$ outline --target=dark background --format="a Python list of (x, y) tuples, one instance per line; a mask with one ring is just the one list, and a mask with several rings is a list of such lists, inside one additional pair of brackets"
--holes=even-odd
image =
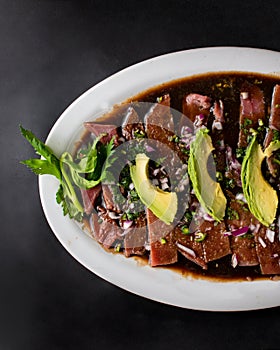
[(225, 45), (259, 47), (280, 51), (280, 1), (225, 1), (196, 0), (168, 1), (52, 1), (28, 0), (8, 1), (0, 0), (0, 87), (1, 211), (0, 270), (1, 274), (0, 297), (0, 350), (21, 349), (163, 349), (280, 349), (280, 308), (238, 313), (221, 313), (186, 310), (160, 304), (128, 293), (102, 280), (75, 261), (63, 248), (50, 230), (41, 208), (36, 177), (18, 162), (23, 159), (33, 157), (33, 151), (19, 134), (19, 124), (32, 129), (39, 138), (45, 139), (51, 127), (66, 107), (77, 97), (93, 85), (119, 70), (142, 60), (169, 52), (197, 47)]

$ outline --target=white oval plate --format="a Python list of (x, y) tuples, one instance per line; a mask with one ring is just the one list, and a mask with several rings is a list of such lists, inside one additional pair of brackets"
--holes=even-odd
[[(56, 204), (55, 197), (58, 186), (56, 179), (47, 175), (39, 177), (39, 188), (42, 205), (49, 224), (56, 236), (67, 251), (83, 265), (100, 277), (126, 290), (146, 298), (180, 307), (201, 310), (224, 311), (234, 311), (266, 308), (280, 305), (280, 282), (266, 280), (250, 282), (214, 282), (196, 279), (189, 279), (167, 269), (153, 268), (146, 266), (141, 266), (132, 258), (128, 259), (120, 255), (111, 254), (103, 250), (93, 239), (88, 236), (72, 221), (67, 217), (63, 216), (61, 207)], [(213, 71), (245, 71), (267, 73), (280, 71), (280, 53), (266, 50), (248, 48), (228, 47), (216, 47), (188, 50), (169, 54), (150, 59), (125, 69), (101, 82), (87, 91), (69, 106), (56, 122), (47, 139), (47, 143), (57, 154), (61, 154), (68, 146), (70, 141), (80, 128), (84, 121), (92, 120), (106, 109), (150, 87), (175, 79), (196, 74)]]

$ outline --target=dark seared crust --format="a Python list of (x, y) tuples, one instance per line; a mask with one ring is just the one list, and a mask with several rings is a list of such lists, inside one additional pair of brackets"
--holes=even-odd
[(135, 138), (135, 131), (145, 132), (143, 123), (141, 123), (138, 115), (134, 108), (130, 106), (128, 109), (123, 121), (122, 128), (122, 133), (125, 138), (127, 141), (131, 140)]
[(166, 144), (170, 146), (172, 144), (170, 140), (170, 136), (172, 136), (174, 131), (174, 124), (172, 115), (170, 109), (170, 95), (164, 95), (159, 103), (155, 103), (150, 109), (145, 116), (144, 120), (146, 133), (148, 138), (153, 139)]
[(227, 255), (231, 254), (230, 243), (228, 237), (224, 235), (227, 230), (224, 222), (215, 225), (214, 222), (209, 222), (205, 221), (200, 225), (199, 230), (206, 233), (206, 238), (202, 241), (205, 263), (219, 259)]

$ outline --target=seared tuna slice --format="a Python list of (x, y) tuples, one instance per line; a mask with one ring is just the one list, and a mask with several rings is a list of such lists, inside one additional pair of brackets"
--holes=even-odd
[(121, 239), (123, 231), (122, 230), (117, 224), (114, 220), (110, 219), (107, 214), (102, 215), (102, 219), (95, 213), (93, 213), (91, 217), (93, 229), (91, 233), (92, 235), (95, 239), (97, 241), (101, 244), (106, 248), (108, 249), (112, 247), (115, 241)]
[[(266, 136), (264, 144), (265, 147), (268, 147), (270, 143), (274, 140), (280, 140), (280, 85), (276, 85), (274, 88), (272, 97), (271, 108), (271, 112), (269, 122), (269, 130)], [(280, 167), (279, 163), (280, 162), (275, 161), (275, 155), (272, 155), (267, 161), (268, 167), (270, 172), (272, 176), (276, 177), (280, 175)], [(279, 155), (279, 150), (278, 153)], [(278, 160), (279, 161), (279, 157)]]
[[(196, 231), (206, 235), (202, 243), (204, 253), (204, 257), (206, 262), (213, 261), (223, 257), (231, 253), (229, 238), (223, 234), (227, 231), (224, 222), (218, 224), (213, 221), (205, 220), (203, 219), (202, 223), (196, 228)], [(225, 167), (225, 153), (224, 140), (223, 127), (224, 119), (223, 112), (224, 114), (224, 109), (222, 101), (214, 102), (214, 107), (213, 111), (214, 119), (212, 126), (212, 141), (215, 148), (213, 152), (214, 154), (216, 166), (216, 173), (224, 171)]]
[[(214, 223), (214, 220), (198, 205), (196, 212), (195, 217), (190, 226), (190, 230), (194, 233), (193, 241), (188, 243), (196, 244), (197, 235), (204, 235), (205, 237), (202, 241), (201, 245), (202, 249), (204, 263), (219, 259), (231, 253), (229, 238), (223, 234), (227, 231), (224, 223)], [(215, 118), (213, 123), (212, 134), (213, 145), (216, 146), (215, 151), (217, 159), (217, 152), (218, 152), (220, 160), (219, 164), (214, 165), (215, 168), (213, 173), (216, 174), (216, 171), (224, 171), (225, 163), (225, 149), (220, 147), (220, 143), (224, 141), (223, 130), (223, 106), (221, 102), (219, 104), (215, 102), (214, 113)], [(206, 114), (205, 118), (206, 124), (208, 120), (208, 117)], [(198, 200), (195, 198), (194, 202)]]
[(144, 214), (142, 215), (138, 215), (140, 216), (136, 219), (133, 227), (128, 229), (128, 232), (125, 234), (124, 239), (124, 253), (126, 257), (128, 257), (132, 255), (142, 255), (145, 253), (146, 247), (147, 236), (146, 227), (146, 218)]
[(217, 260), (227, 255), (231, 254), (231, 251), (229, 239), (225, 234), (227, 230), (224, 222), (217, 224), (213, 222), (205, 221), (199, 226), (199, 232), (206, 234), (205, 238), (202, 242), (204, 257), (206, 263), (212, 261)]
[(197, 242), (194, 238), (194, 234), (183, 234), (181, 229), (179, 228), (181, 227), (176, 227), (175, 231), (177, 239), (177, 246), (178, 250), (184, 257), (198, 265), (204, 269), (207, 269), (207, 264), (204, 257), (204, 252), (203, 247), (201, 242)]
[(264, 98), (263, 93), (261, 89), (255, 85), (247, 83), (244, 83), (241, 90), (240, 97), (240, 131), (239, 136), (238, 147), (247, 147), (248, 143), (248, 137), (251, 133), (250, 129), (258, 130), (257, 129), (259, 125), (259, 120), (264, 120), (265, 116), (265, 109)]
[(255, 266), (259, 264), (259, 261), (256, 250), (255, 245), (254, 235), (260, 225), (257, 220), (249, 211), (246, 203), (244, 203), (240, 200), (235, 199), (232, 194), (227, 193), (229, 194), (229, 204), (227, 212), (228, 216), (226, 220), (226, 223), (230, 231), (235, 231), (240, 228), (248, 227), (248, 234), (240, 236), (231, 235), (231, 249), (236, 261), (239, 266)]
[(279, 230), (272, 230), (263, 226), (262, 226), (259, 231), (257, 236), (255, 237), (256, 249), (260, 263), (261, 270), (262, 274), (280, 274), (280, 249), (279, 234)]
[(143, 123), (141, 123), (138, 115), (134, 108), (130, 106), (128, 109), (123, 121), (122, 128), (122, 133), (126, 140), (131, 140), (135, 138), (136, 138), (136, 133), (141, 133), (139, 134), (145, 135), (145, 132)]
[(174, 124), (172, 115), (170, 109), (170, 96), (167, 94), (162, 97), (159, 102), (154, 104), (146, 114), (144, 119), (145, 127), (148, 138), (160, 141), (160, 142), (168, 144), (170, 143), (170, 135), (173, 135), (174, 128)]
[[(240, 146), (245, 147), (248, 145), (247, 137), (251, 128), (256, 129), (259, 124), (259, 120), (264, 120), (265, 116), (265, 110), (263, 94), (261, 90), (254, 85), (247, 85), (243, 90), (245, 91), (241, 93), (240, 126), (241, 124), (239, 143)], [(254, 232), (255, 247), (262, 274), (279, 273), (279, 261), (277, 255), (280, 249), (280, 243), (278, 239), (271, 241), (267, 237), (267, 232), (270, 232), (271, 230), (262, 225), (256, 220), (256, 225), (259, 229)], [(269, 123), (270, 130), (266, 138), (265, 143), (267, 145), (272, 141), (274, 132), (271, 130), (276, 130), (280, 123), (278, 118), (280, 114), (277, 107), (280, 99), (279, 94), (279, 87), (275, 87), (272, 98), (271, 115)], [(272, 156), (268, 163), (272, 172), (276, 169), (272, 162)]]
[(84, 209), (85, 213), (89, 215), (92, 211), (95, 205), (97, 199), (101, 191), (101, 184), (98, 184), (98, 185), (90, 189), (80, 189), (82, 197)]
[(109, 142), (112, 138), (114, 135), (115, 137), (115, 142), (114, 140), (115, 145), (118, 145), (119, 144), (118, 139), (118, 129), (115, 125), (111, 125), (101, 124), (93, 122), (85, 122), (84, 125), (85, 128), (90, 132), (96, 136), (96, 137), (103, 133), (105, 134), (104, 137), (102, 137), (100, 141), (105, 144)]
[(148, 138), (152, 140), (156, 150), (157, 150), (156, 155), (157, 159), (164, 158), (164, 164), (166, 167), (170, 178), (174, 179), (174, 174), (180, 165), (179, 157), (180, 157), (178, 144), (173, 139), (177, 137), (174, 133), (174, 123), (172, 114), (170, 108), (170, 96), (167, 94), (160, 98), (157, 103), (154, 104), (145, 115), (144, 120), (145, 130)]
[(150, 265), (153, 266), (173, 264), (178, 261), (177, 250), (175, 232), (171, 226), (166, 224), (160, 220), (147, 208), (147, 217), (148, 231), (150, 247)]

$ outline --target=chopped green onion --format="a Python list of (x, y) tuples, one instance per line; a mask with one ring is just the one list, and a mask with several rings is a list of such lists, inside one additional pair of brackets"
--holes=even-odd
[(188, 225), (185, 225), (181, 227), (181, 232), (184, 234), (189, 234), (190, 232), (188, 227), (186, 226)]
[(201, 242), (205, 239), (207, 234), (205, 233), (200, 232), (196, 232), (195, 235), (195, 241), (197, 242)]

